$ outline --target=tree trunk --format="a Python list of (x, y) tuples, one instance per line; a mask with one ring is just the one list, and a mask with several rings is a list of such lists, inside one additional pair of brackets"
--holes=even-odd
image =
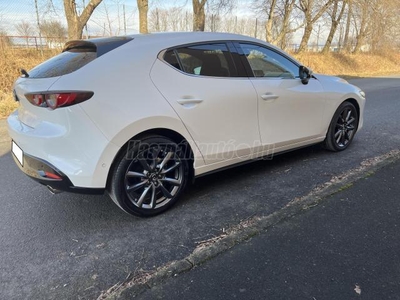
[(75, 21), (74, 19), (74, 22), (68, 22), (68, 39), (73, 40), (80, 39), (82, 38), (83, 26), (79, 26), (79, 21), (77, 20)]
[(359, 31), (357, 35), (356, 42), (356, 44), (353, 52), (356, 54), (360, 52), (361, 51), (361, 47), (364, 45), (366, 37), (367, 31), (367, 17), (368, 9), (367, 4), (369, 3), (366, 3), (362, 6), (361, 11), (362, 9), (361, 18), (361, 22)]
[(357, 36), (357, 40), (353, 53), (356, 54), (360, 53), (361, 51), (361, 47), (364, 45), (366, 36), (365, 35), (364, 31), (363, 33), (361, 33)]
[(304, 13), (305, 19), (305, 27), (304, 32), (299, 48), (297, 52), (299, 53), (304, 51), (306, 50), (308, 46), (308, 42), (312, 33), (313, 26), (316, 22), (325, 12), (328, 8), (332, 2), (334, 0), (329, 0), (315, 12), (314, 17), (313, 15), (314, 5), (315, 5), (313, 0), (300, 0), (300, 10)]
[(192, 0), (193, 6), (193, 31), (204, 31), (205, 27), (205, 5), (207, 0)]
[(307, 21), (306, 24), (304, 31), (304, 32), (299, 48), (297, 52), (300, 53), (300, 52), (304, 52), (308, 47), (308, 42), (311, 36), (313, 27), (313, 23)]
[(147, 14), (148, 16), (148, 0), (137, 0), (137, 4), (139, 11), (139, 19), (140, 29), (140, 33), (148, 33)]
[(76, 8), (76, 4), (75, 0), (64, 0), (64, 6), (68, 27), (68, 39), (81, 39), (84, 26), (85, 26), (96, 7), (103, 1), (101, 0), (91, 0), (85, 8), (80, 16), (78, 14)]
[(346, 22), (346, 26), (344, 40), (343, 45), (346, 52), (350, 52), (350, 46), (349, 37), (351, 24), (352, 10), (352, 0), (348, 0), (348, 13)]
[(265, 26), (266, 30), (266, 41), (270, 43), (273, 43), (274, 39), (273, 34), (273, 27), (274, 17), (276, 6), (276, 4), (277, 0), (272, 0), (270, 8), (268, 15), (267, 21)]
[(338, 26), (343, 16), (346, 5), (346, 1), (343, 1), (342, 7), (338, 17), (337, 15), (338, 3), (340, 1), (336, 0), (334, 4), (334, 6), (333, 11), (331, 16), (332, 22), (330, 31), (328, 35), (327, 40), (322, 51), (325, 54), (329, 52), (330, 50), (331, 45)]
[(286, 43), (287, 35), (291, 33), (293, 33), (299, 29), (302, 25), (296, 28), (291, 28), (290, 24), (291, 22), (291, 18), (292, 12), (296, 3), (296, 0), (285, 0), (284, 7), (284, 13), (282, 23), (282, 27), (274, 43), (276, 45), (283, 49), (287, 46)]

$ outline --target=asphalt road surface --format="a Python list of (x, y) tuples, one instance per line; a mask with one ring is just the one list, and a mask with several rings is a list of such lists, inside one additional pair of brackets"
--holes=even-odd
[[(160, 299), (165, 300), (187, 299), (194, 300), (224, 299), (247, 300), (270, 299), (317, 300), (348, 300), (352, 299), (391, 300), (399, 299), (400, 291), (400, 233), (399, 228), (400, 200), (400, 160), (355, 182), (352, 186), (324, 199), (319, 205), (308, 210), (304, 210), (294, 217), (269, 228), (261, 234), (229, 250), (186, 273), (171, 277), (164, 283), (147, 290), (135, 299), (146, 300)], [(132, 299), (128, 292), (120, 299)]]
[(259, 161), (198, 179), (187, 191), (179, 203), (171, 210), (155, 218), (143, 219), (128, 216), (118, 209), (107, 196), (86, 196), (64, 193), (52, 196), (45, 187), (39, 185), (21, 173), (14, 163), (9, 152), (10, 143), (5, 131), (5, 120), (0, 120), (0, 277), (0, 299), (94, 299), (105, 290), (141, 269), (148, 270), (172, 260), (180, 259), (192, 252), (198, 242), (220, 234), (224, 229), (254, 215), (267, 215), (276, 211), (295, 198), (306, 194), (316, 186), (329, 180), (333, 176), (358, 166), (362, 160), (385, 153), (400, 147), (400, 78), (382, 78), (358, 79), (350, 81), (363, 89), (367, 94), (364, 129), (358, 133), (349, 150), (339, 153), (331, 153), (314, 146), (276, 157), (271, 161)]

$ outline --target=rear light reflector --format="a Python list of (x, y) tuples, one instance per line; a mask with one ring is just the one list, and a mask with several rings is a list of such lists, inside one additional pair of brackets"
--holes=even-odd
[(29, 102), (36, 106), (43, 107), (47, 107), (51, 109), (55, 109), (61, 107), (65, 107), (84, 102), (92, 97), (94, 93), (92, 92), (77, 92), (56, 92), (34, 93), (25, 95)]
[(62, 177), (56, 174), (41, 170), (37, 170), (39, 171), (37, 172), (40, 177), (45, 178), (46, 178), (54, 180), (62, 180)]

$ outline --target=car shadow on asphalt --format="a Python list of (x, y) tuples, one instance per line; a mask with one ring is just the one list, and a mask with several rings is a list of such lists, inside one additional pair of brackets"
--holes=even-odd
[(239, 165), (231, 168), (206, 175), (195, 179), (194, 183), (190, 185), (186, 193), (186, 201), (190, 201), (191, 198), (196, 198), (197, 195), (202, 194), (207, 190), (211, 191), (215, 189), (222, 188), (233, 185), (240, 185), (242, 180), (248, 176), (269, 175), (273, 175), (279, 173), (283, 173), (293, 167), (297, 162), (317, 159), (329, 153), (319, 144), (274, 156), (272, 159), (259, 159), (253, 160), (245, 164)]

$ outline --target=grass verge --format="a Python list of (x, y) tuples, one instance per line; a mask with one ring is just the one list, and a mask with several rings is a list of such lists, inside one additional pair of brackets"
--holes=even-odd
[(334, 53), (329, 53), (325, 55), (318, 53), (308, 53), (296, 54), (293, 56), (305, 65), (309, 67), (316, 73), (331, 75), (350, 77), (368, 77), (381, 76), (395, 74), (400, 74), (400, 53), (392, 52), (387, 53), (377, 54), (364, 53), (356, 54)]

